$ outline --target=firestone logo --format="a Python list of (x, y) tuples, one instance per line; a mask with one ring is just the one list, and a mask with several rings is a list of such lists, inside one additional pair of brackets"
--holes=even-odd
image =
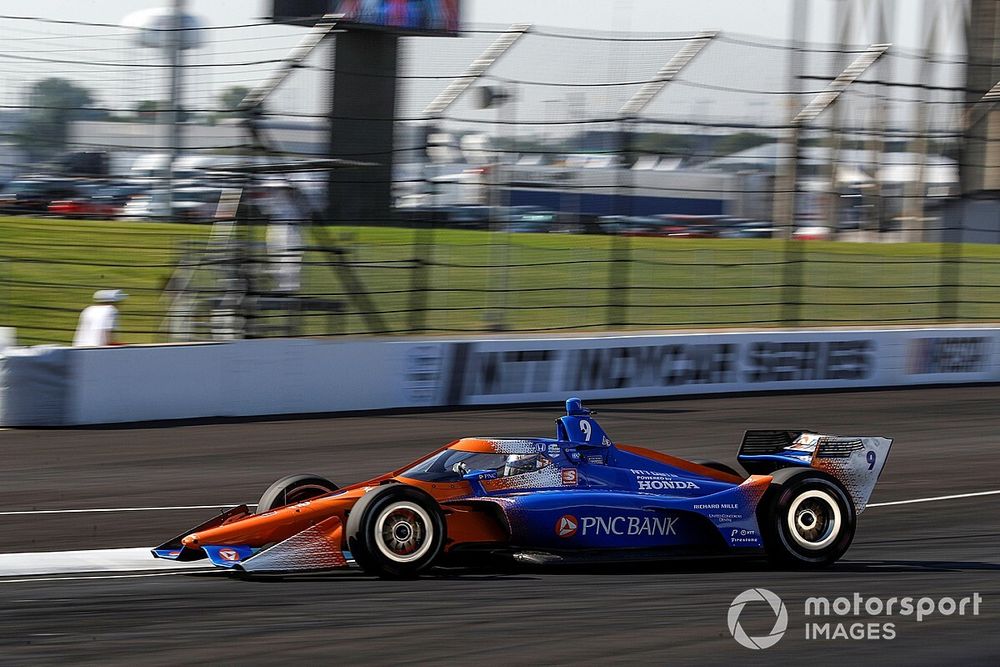
[[(730, 606), (727, 618), (729, 631), (737, 642), (746, 648), (755, 650), (766, 649), (776, 644), (783, 636), (788, 626), (788, 615), (786, 607), (780, 597), (768, 589), (760, 588), (753, 588), (740, 593), (733, 601)], [(776, 617), (775, 623), (767, 635), (759, 636), (749, 636), (739, 622), (739, 618), (745, 606), (752, 602), (765, 602), (770, 606)]]
[(562, 538), (566, 538), (574, 536), (577, 532), (578, 526), (578, 522), (577, 518), (571, 515), (564, 515), (558, 519), (555, 529), (557, 535)]

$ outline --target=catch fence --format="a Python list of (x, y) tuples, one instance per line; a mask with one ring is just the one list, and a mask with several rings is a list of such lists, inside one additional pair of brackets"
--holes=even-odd
[[(206, 28), (199, 48), (185, 53), (181, 177), (174, 180), (173, 202), (191, 197), (194, 222), (156, 222), (155, 205), (71, 211), (97, 220), (72, 221), (54, 217), (67, 211), (11, 209), (0, 223), (0, 312), (25, 343), (67, 342), (92, 290), (116, 286), (132, 295), (123, 308), (123, 338), (131, 343), (240, 336), (572, 331), (996, 321), (1000, 316), (1000, 215), (989, 199), (961, 198), (960, 174), (999, 165), (969, 163), (993, 152), (968, 151), (970, 94), (965, 85), (965, 56), (890, 46), (840, 90), (836, 101), (798, 125), (794, 114), (831, 92), (831, 85), (872, 49), (870, 44), (797, 44), (730, 33), (617, 33), (524, 26), (477, 26), (456, 38), (402, 37), (393, 155), (362, 153), (340, 157), (393, 162), (394, 209), (388, 218), (363, 224), (328, 224), (323, 179), (299, 174), (301, 245), (299, 284), (292, 293), (275, 288), (285, 259), (269, 247), (267, 223), (245, 223), (238, 248), (223, 242), (198, 196), (235, 187), (212, 180), (213, 165), (252, 155), (251, 140), (236, 109), (243, 93), (274, 71), (301, 36), (299, 28), (257, 24)], [(153, 157), (171, 148), (163, 88), (169, 65), (158, 53), (134, 48), (134, 34), (123, 26), (71, 23), (1, 16), (0, 168), (9, 188), (38, 174), (66, 174), (65, 154), (107, 154), (111, 172), (84, 178), (94, 189), (144, 181), (154, 189), (163, 170)], [(266, 102), (259, 122), (286, 159), (326, 156), (332, 118), (327, 74), (335, 67), (328, 45), (318, 47)], [(448, 105), (433, 104), (493, 44), (513, 34), (512, 44)], [(351, 174), (364, 184), (364, 167)]]

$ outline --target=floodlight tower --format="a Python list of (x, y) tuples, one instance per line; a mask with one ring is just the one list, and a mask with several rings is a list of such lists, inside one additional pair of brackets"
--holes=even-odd
[(965, 17), (967, 56), (965, 80), (965, 113), (960, 165), (960, 182), (962, 195), (989, 193), (992, 198), (1000, 189), (1000, 111), (996, 106), (997, 95), (994, 90), (1000, 80), (1000, 58), (997, 54), (1000, 47), (1000, 4), (983, 0), (972, 0), (967, 6), (968, 12)]
[(168, 158), (163, 173), (165, 188), (166, 218), (172, 217), (172, 197), (174, 166), (182, 143), (182, 128), (180, 115), (183, 69), (183, 51), (198, 48), (202, 45), (202, 29), (204, 25), (200, 18), (185, 12), (186, 0), (173, 0), (172, 6), (141, 10), (130, 14), (123, 20), (123, 24), (137, 30), (135, 41), (137, 46), (162, 52), (164, 61), (169, 63), (170, 74), (168, 92), (169, 105), (168, 114)]
[(461, 20), (461, 0), (422, 0), (418, 2), (399, 2), (391, 0), (271, 0), (272, 22), (313, 27), (325, 15), (339, 15), (333, 46), (330, 52), (329, 82), (332, 92), (330, 108), (329, 157), (376, 162), (377, 166), (367, 169), (363, 178), (331, 170), (328, 182), (328, 220), (340, 223), (384, 223), (392, 217), (392, 167), (395, 154), (394, 134), (396, 115), (397, 84), (400, 55), (399, 40), (401, 36), (458, 36)]

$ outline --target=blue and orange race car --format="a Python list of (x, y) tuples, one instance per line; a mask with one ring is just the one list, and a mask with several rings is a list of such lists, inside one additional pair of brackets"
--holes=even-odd
[(746, 431), (738, 457), (748, 476), (716, 461), (693, 462), (638, 447), (614, 443), (579, 399), (571, 398), (557, 424), (556, 438), (461, 438), (398, 470), (342, 489), (317, 475), (294, 475), (278, 481), (265, 492), (253, 513), (246, 505), (233, 508), (152, 550), (154, 557), (185, 561), (207, 558), (215, 565), (248, 573), (302, 572), (347, 567), (352, 560), (368, 573), (384, 577), (412, 577), (433, 565), (499, 555), (529, 564), (714, 555), (764, 555), (782, 566), (817, 567), (831, 565), (846, 552), (854, 536), (857, 516), (863, 511), (884, 466), (892, 441), (882, 437), (839, 437), (799, 431)]

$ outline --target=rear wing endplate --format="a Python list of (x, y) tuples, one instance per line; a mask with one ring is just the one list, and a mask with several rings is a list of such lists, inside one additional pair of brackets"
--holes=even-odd
[(893, 441), (889, 438), (876, 436), (847, 436), (825, 435), (808, 431), (746, 430), (737, 458), (743, 467), (753, 474), (769, 474), (778, 469), (792, 467), (810, 467), (825, 472), (840, 481), (850, 495), (857, 513), (861, 513), (865, 508), (884, 467)]

